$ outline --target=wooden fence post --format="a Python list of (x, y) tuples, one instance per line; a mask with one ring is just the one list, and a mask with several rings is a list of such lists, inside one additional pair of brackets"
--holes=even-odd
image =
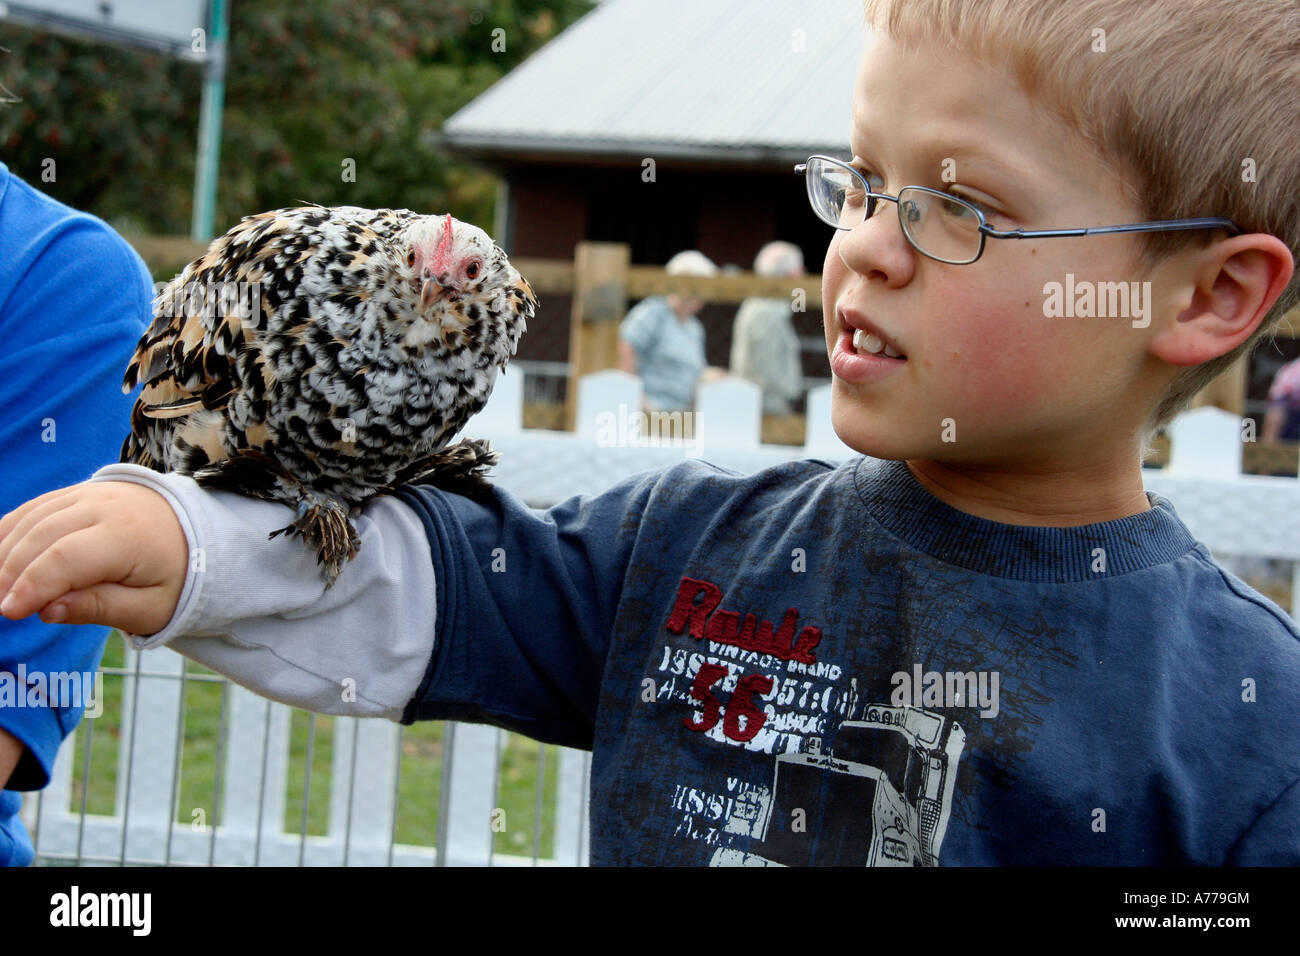
[(589, 373), (618, 366), (617, 342), (618, 326), (626, 311), (626, 287), (630, 258), (630, 246), (621, 243), (581, 242), (575, 246), (574, 274), (569, 359), (569, 376), (565, 413), (566, 428), (573, 430), (575, 422), (579, 378)]

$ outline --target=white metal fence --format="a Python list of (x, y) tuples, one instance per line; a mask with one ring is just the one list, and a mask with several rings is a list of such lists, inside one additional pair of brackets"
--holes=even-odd
[[(307, 717), (306, 774), (290, 774), (290, 724), (295, 712), (197, 669), (167, 649), (137, 654), (128, 650), (122, 667), (103, 670), (121, 683), (117, 712), (84, 722), (62, 747), (50, 787), (27, 801), (24, 812), (41, 863), (217, 865), (471, 865), (584, 864), (587, 858), (588, 753), (560, 748), (539, 748), (530, 840), (500, 848), (497, 835), (520, 823), (503, 820), (500, 755), (512, 736), (482, 725), (444, 723), (435, 773), (424, 763), (418, 787), (438, 789), (434, 835), (420, 844), (401, 841), (397, 824), (403, 781), (412, 782), (402, 751), (409, 729), (383, 720)], [(467, 434), (490, 439), (502, 455), (495, 480), (535, 507), (546, 507), (575, 494), (600, 492), (627, 475), (695, 456), (748, 473), (792, 457), (844, 460), (851, 455), (830, 427), (828, 386), (809, 392), (806, 446), (760, 445), (759, 388), (737, 379), (701, 387), (690, 443), (653, 433), (666, 422), (640, 419), (640, 382), (618, 371), (595, 373), (580, 383), (576, 433), (522, 429), (523, 372), (502, 375), (489, 406), (470, 423)], [(1186, 412), (1170, 429), (1171, 455), (1168, 467), (1143, 473), (1146, 487), (1171, 499), (1190, 528), (1223, 561), (1244, 558), (1290, 562), (1290, 612), (1296, 617), (1300, 596), (1300, 481), (1241, 475), (1241, 421), (1215, 408)], [(186, 751), (186, 696), (204, 685), (221, 687), (215, 755), (206, 764), (215, 773), (206, 797), (180, 798)], [(94, 733), (111, 717), (117, 734), (112, 813), (88, 812), (90, 781), (107, 770), (91, 765)], [(320, 720), (332, 726), (327, 793), (312, 793), (314, 745)], [(328, 802), (326, 832), (309, 833), (308, 812), (313, 800)], [(290, 800), (291, 779), (303, 789), (301, 801)]]

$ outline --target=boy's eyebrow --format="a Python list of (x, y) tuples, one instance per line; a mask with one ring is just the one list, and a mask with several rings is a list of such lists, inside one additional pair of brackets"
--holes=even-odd
[[(962, 168), (966, 166), (974, 166), (984, 174), (993, 176), (1020, 189), (1032, 188), (1041, 181), (1041, 175), (1032, 168), (1013, 156), (989, 152), (978, 147), (957, 146), (949, 148), (942, 158), (952, 158), (956, 169), (956, 182), (962, 181)], [(939, 154), (937, 146), (930, 154), (923, 151), (923, 155)]]
[[(963, 181), (962, 170), (967, 165), (975, 167), (983, 174), (994, 177), (1006, 184), (1027, 191), (1043, 181), (1040, 174), (1007, 152), (993, 152), (981, 147), (962, 144), (954, 146), (950, 140), (933, 139), (916, 144), (915, 151), (918, 155), (933, 158), (937, 177), (940, 171), (943, 160), (951, 159), (955, 166), (956, 183)], [(864, 156), (858, 147), (864, 143), (855, 135), (851, 140), (851, 148), (856, 156)]]

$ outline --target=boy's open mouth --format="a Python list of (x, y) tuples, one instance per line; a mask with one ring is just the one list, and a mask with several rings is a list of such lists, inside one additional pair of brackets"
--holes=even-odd
[(892, 358), (906, 360), (906, 356), (885, 343), (876, 335), (861, 329), (857, 329), (853, 331), (852, 342), (853, 349), (860, 354), (882, 355)]

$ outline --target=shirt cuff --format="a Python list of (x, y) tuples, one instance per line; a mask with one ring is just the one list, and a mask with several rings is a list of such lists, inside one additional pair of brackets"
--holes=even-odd
[(202, 494), (193, 478), (176, 474), (163, 474), (136, 464), (117, 463), (100, 468), (88, 481), (125, 481), (146, 486), (164, 497), (173, 510), (186, 538), (190, 559), (187, 565), (185, 581), (173, 616), (164, 629), (152, 635), (138, 635), (122, 631), (132, 647), (139, 650), (163, 646), (182, 633), (198, 611), (202, 577), (197, 569), (205, 568), (206, 562), (196, 559), (203, 554), (197, 527), (192, 515), (202, 515), (201, 502), (194, 501), (194, 495)]

